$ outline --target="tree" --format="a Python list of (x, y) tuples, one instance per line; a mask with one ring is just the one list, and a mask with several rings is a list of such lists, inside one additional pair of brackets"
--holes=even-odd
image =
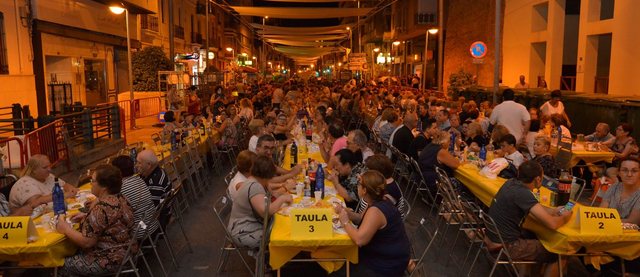
[(148, 46), (137, 52), (133, 53), (132, 58), (132, 63), (134, 79), (133, 83), (135, 91), (158, 91), (158, 71), (172, 70), (172, 62), (165, 54), (161, 47), (153, 46)]
[(465, 72), (462, 68), (457, 72), (449, 75), (449, 82), (448, 80), (449, 85), (447, 89), (449, 95), (455, 99), (459, 94), (461, 92), (467, 89), (467, 88), (476, 84), (474, 77), (471, 73)]

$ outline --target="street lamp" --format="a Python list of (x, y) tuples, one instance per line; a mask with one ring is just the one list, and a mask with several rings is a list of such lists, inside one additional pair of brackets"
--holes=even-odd
[[(235, 61), (234, 50), (234, 49), (230, 47), (228, 47), (225, 49), (227, 52), (231, 52), (232, 53), (232, 57), (230, 63), (229, 61), (229, 65), (231, 68), (231, 64), (234, 59)], [(231, 75), (233, 78), (233, 74), (231, 71)]]
[(130, 110), (131, 126), (131, 130), (136, 128), (134, 112), (134, 98), (133, 75), (132, 65), (131, 48), (130, 35), (129, 24), (129, 13), (127, 9), (121, 5), (113, 5), (109, 7), (109, 8), (112, 13), (119, 15), (125, 13), (126, 34), (127, 40), (127, 48), (128, 70), (129, 80), (128, 80), (130, 91), (130, 101), (131, 105)]
[[(266, 44), (264, 36), (264, 34), (263, 33), (262, 42), (262, 57), (263, 61), (262, 62), (263, 66), (262, 69), (263, 73), (263, 77), (266, 78), (266, 63), (267, 59), (266, 54)], [(266, 20), (270, 17), (268, 16), (264, 16), (262, 22), (263, 31), (265, 31), (265, 26)]]
[(434, 35), (438, 33), (438, 29), (436, 28), (430, 28), (432, 29), (428, 29), (425, 35), (426, 36), (425, 41), (424, 57), (422, 63), (422, 89), (425, 90), (426, 88), (426, 74), (427, 64), (426, 66), (427, 60), (428, 48), (429, 38), (429, 34), (430, 34)]
[(375, 83), (375, 61), (376, 57), (375, 53), (378, 53), (380, 50), (380, 48), (377, 48), (377, 47), (372, 50), (372, 65), (371, 69), (372, 75), (371, 73), (372, 79)]
[(349, 46), (350, 51), (353, 51), (352, 40), (352, 31), (350, 27), (346, 27), (346, 30), (350, 31), (349, 32), (349, 42), (350, 48)]

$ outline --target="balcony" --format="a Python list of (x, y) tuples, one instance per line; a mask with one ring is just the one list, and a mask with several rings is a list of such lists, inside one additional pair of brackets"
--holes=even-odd
[(141, 19), (141, 29), (156, 32), (160, 31), (159, 30), (159, 24), (158, 17), (153, 15), (143, 14), (144, 15), (140, 15)]
[(184, 27), (175, 25), (174, 28), (174, 37), (176, 38), (183, 39), (185, 38), (184, 33)]
[(424, 25), (427, 24), (437, 24), (437, 17), (435, 13), (417, 13), (415, 14), (416, 18), (416, 24)]
[(202, 45), (203, 43), (203, 38), (202, 34), (196, 32), (192, 32), (191, 35), (191, 43), (194, 44), (198, 44)]

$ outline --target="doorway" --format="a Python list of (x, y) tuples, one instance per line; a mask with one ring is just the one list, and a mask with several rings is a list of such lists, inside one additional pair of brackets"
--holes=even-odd
[(85, 59), (84, 62), (85, 91), (86, 93), (86, 106), (95, 106), (100, 103), (104, 103), (107, 102), (106, 79), (105, 60), (99, 60)]

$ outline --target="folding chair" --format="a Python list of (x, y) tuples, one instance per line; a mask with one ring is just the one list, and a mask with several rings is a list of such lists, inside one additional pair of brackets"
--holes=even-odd
[[(421, 231), (424, 232), (426, 240), (429, 242), (418, 259), (413, 259), (414, 262), (416, 262), (414, 269), (409, 274), (410, 277), (413, 276), (419, 271), (427, 271), (423, 268), (424, 264), (425, 258), (431, 247), (435, 241), (438, 235), (439, 231), (436, 223), (428, 217), (423, 217), (419, 222), (420, 224), (418, 229), (413, 237), (418, 237), (418, 233)], [(420, 275), (425, 275), (424, 273)]]
[(226, 196), (221, 196), (214, 204), (213, 210), (217, 220), (221, 225), (223, 229), (225, 234), (225, 238), (222, 245), (220, 249), (221, 251), (217, 267), (216, 268), (216, 274), (218, 274), (222, 271), (228, 260), (229, 252), (236, 252), (240, 258), (245, 267), (251, 275), (255, 275), (252, 269), (247, 262), (241, 252), (241, 251), (246, 250), (253, 250), (248, 248), (239, 246), (236, 243), (233, 239), (227, 227), (229, 217), (231, 210), (232, 204), (232, 200)]
[[(120, 264), (115, 272), (102, 274), (96, 274), (93, 276), (113, 276), (118, 277), (124, 273), (134, 273), (138, 277), (140, 277), (139, 270), (137, 266), (137, 259), (142, 258), (148, 270), (150, 275), (153, 276), (152, 272), (146, 259), (141, 253), (141, 251), (137, 251), (133, 254), (134, 246), (138, 242), (135, 238), (135, 234), (141, 229), (146, 229), (146, 226), (143, 221), (139, 221), (134, 227), (131, 234), (131, 238), (130, 242), (126, 244), (127, 246), (126, 255)], [(124, 245), (113, 246), (116, 247), (121, 247)], [(109, 249), (105, 249), (102, 251), (106, 251)]]
[[(535, 261), (529, 261), (513, 260), (508, 250), (505, 246), (506, 244), (503, 239), (495, 222), (487, 213), (481, 210), (479, 214), (479, 217), (482, 221), (484, 225), (484, 232), (476, 232), (482, 236), (483, 243), (484, 242), (476, 254), (468, 274), (470, 277), (474, 266), (481, 251), (485, 251), (493, 264), (489, 277), (493, 276), (498, 265), (508, 265), (513, 272), (518, 276), (520, 276), (519, 272), (516, 266), (518, 264), (539, 264)], [(491, 233), (494, 237), (498, 238), (499, 242), (493, 242), (500, 247), (491, 249), (487, 244), (490, 240), (486, 233)], [(495, 257), (493, 255), (495, 251), (499, 251)]]
[(177, 167), (172, 158), (167, 158), (165, 163), (163, 167), (162, 167), (169, 178), (173, 189), (179, 191), (173, 204), (175, 209), (173, 210), (180, 212), (181, 216), (185, 212), (190, 208), (188, 196), (185, 191), (183, 185), (184, 184), (178, 171)]

